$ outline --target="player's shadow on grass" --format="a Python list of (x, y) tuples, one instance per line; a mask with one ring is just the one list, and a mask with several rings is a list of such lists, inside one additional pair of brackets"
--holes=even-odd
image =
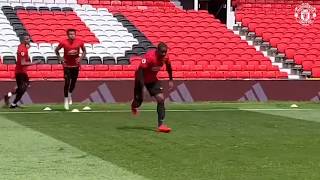
[(151, 131), (155, 131), (155, 129), (150, 127), (138, 126), (120, 126), (122, 127), (117, 127), (117, 129), (122, 130), (138, 130)]

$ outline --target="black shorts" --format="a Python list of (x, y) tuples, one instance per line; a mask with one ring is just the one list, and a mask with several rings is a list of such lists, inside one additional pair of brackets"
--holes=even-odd
[[(132, 106), (139, 107), (143, 101), (143, 84), (141, 84), (136, 78), (135, 82), (134, 93), (134, 100)], [(147, 83), (145, 85), (150, 95), (151, 96), (155, 96), (163, 92), (163, 89), (161, 85), (160, 81), (155, 81), (157, 82)]]
[(79, 67), (64, 67), (64, 78), (67, 79), (77, 79), (79, 74)]
[(29, 78), (27, 74), (25, 73), (16, 73), (15, 75), (16, 81), (18, 88), (20, 88), (24, 86), (27, 86), (25, 87), (29, 86)]
[(163, 88), (160, 81), (156, 81), (151, 83), (146, 83), (145, 86), (147, 89), (150, 95), (150, 96), (154, 96), (158, 94), (163, 93)]

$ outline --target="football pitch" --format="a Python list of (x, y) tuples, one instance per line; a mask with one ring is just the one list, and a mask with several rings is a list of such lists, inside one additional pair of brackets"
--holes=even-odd
[[(155, 104), (144, 104), (139, 116), (132, 116), (128, 104), (122, 104), (90, 105), (92, 111), (80, 112), (65, 112), (62, 105), (51, 105), (52, 111), (41, 111), (46, 105), (31, 105), (19, 110), (0, 109), (0, 180), (7, 180), (141, 180), (268, 180), (320, 180), (320, 104), (299, 102), (299, 108), (290, 108), (290, 102), (274, 102), (272, 103), (205, 103), (183, 104), (168, 104), (166, 122), (174, 130), (168, 134), (162, 134), (155, 132), (156, 119)], [(76, 105), (71, 108), (83, 109), (84, 105)]]

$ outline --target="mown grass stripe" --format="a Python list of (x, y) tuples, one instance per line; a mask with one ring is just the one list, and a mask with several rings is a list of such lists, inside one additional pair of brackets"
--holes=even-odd
[(135, 174), (106, 161), (82, 151), (70, 145), (46, 135), (23, 126), (0, 116), (0, 179), (7, 180), (79, 180), (145, 180), (146, 178)]

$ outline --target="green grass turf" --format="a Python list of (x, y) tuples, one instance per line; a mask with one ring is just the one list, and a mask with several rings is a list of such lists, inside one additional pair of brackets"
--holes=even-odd
[[(218, 103), (180, 104), (170, 104), (167, 109), (190, 109), (194, 110), (211, 109), (218, 111), (198, 112), (167, 112), (167, 123), (173, 128), (173, 132), (169, 134), (161, 134), (154, 132), (156, 121), (156, 112), (142, 112), (139, 117), (132, 117), (129, 112), (68, 113), (61, 111), (61, 113), (33, 114), (0, 114), (11, 120), (71, 145), (83, 151), (112, 163), (129, 171), (147, 178), (156, 180), (165, 179), (184, 180), (188, 179), (193, 180), (286, 180), (298, 179), (303, 180), (320, 180), (320, 124), (313, 118), (320, 114), (320, 105), (309, 103), (299, 103), (301, 109), (313, 109), (301, 112), (309, 112), (298, 119), (291, 117), (285, 117), (292, 111), (277, 111), (277, 115), (258, 111), (238, 110), (236, 109), (279, 108), (289, 108), (290, 103)], [(93, 110), (128, 110), (128, 104), (116, 104), (114, 105), (92, 105)], [(44, 105), (38, 105), (25, 108), (21, 111), (39, 111)], [(154, 109), (156, 105), (146, 104), (143, 109)], [(50, 105), (56, 110), (63, 109), (58, 105)], [(10, 110), (1, 108), (1, 112)], [(299, 110), (293, 112), (299, 115)], [(78, 104), (76, 108), (82, 108)]]

